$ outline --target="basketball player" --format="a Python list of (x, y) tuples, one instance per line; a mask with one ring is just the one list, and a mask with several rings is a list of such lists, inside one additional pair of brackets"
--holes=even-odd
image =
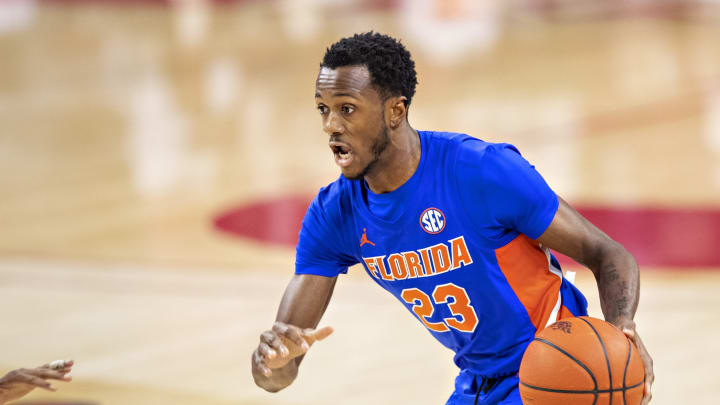
[(66, 361), (58, 360), (42, 366), (30, 369), (18, 369), (10, 372), (0, 379), (0, 405), (19, 399), (38, 387), (51, 391), (57, 391), (47, 380), (51, 379), (69, 382), (73, 378), (67, 375), (71, 371), (74, 363), (71, 359)]
[(438, 341), (455, 352), (454, 363), (461, 369), (447, 404), (521, 404), (517, 374), (523, 353), (537, 331), (563, 317), (587, 315), (587, 303), (583, 295), (564, 278), (558, 264), (548, 249), (558, 250), (590, 268), (596, 277), (604, 318), (621, 329), (637, 345), (646, 369), (644, 405), (650, 400), (653, 377), (652, 361), (638, 334), (633, 320), (639, 298), (639, 272), (635, 260), (625, 249), (586, 220), (552, 191), (537, 171), (511, 145), (485, 142), (464, 134), (415, 130), (408, 122), (408, 112), (417, 82), (414, 64), (408, 51), (394, 38), (370, 32), (342, 39), (327, 49), (316, 80), (315, 99), (329, 146), (343, 175), (319, 192), (305, 214), (297, 245), (295, 275), (287, 287), (272, 329), (263, 333), (252, 357), (252, 372), (257, 385), (273, 393), (293, 383), (303, 356), (312, 344), (333, 332), (329, 327), (315, 329), (330, 300), (338, 274), (346, 273), (348, 266), (361, 263), (370, 277), (399, 300)]

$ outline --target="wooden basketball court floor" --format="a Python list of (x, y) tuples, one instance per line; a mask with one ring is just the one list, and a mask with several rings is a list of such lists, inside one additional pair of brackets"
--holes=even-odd
[[(200, 2), (177, 2), (168, 7), (140, 1), (126, 7), (113, 3), (4, 1), (0, 21), (0, 354), (0, 372), (66, 357), (76, 359), (75, 380), (54, 394), (35, 392), (26, 401), (115, 404), (442, 404), (450, 393), (456, 371), (451, 355), (358, 267), (341, 279), (323, 324), (335, 326), (336, 334), (312, 349), (295, 384), (279, 394), (268, 394), (253, 385), (248, 362), (260, 332), (271, 325), (281, 293), (292, 273), (293, 248), (221, 233), (212, 226), (213, 217), (236, 206), (291, 195), (309, 195), (338, 176), (312, 103), (314, 79), (325, 46), (341, 36), (373, 28), (402, 38), (416, 59), (420, 84), (409, 115), (415, 128), (463, 131), (488, 140), (515, 143), (558, 193), (574, 204), (678, 209), (717, 208), (720, 201), (720, 32), (718, 21), (639, 15), (613, 18), (545, 20), (533, 15), (506, 15), (498, 9), (477, 21), (458, 15), (434, 19), (421, 7), (394, 11), (302, 2), (246, 2), (209, 7)], [(654, 404), (715, 404), (720, 394), (720, 270), (717, 265), (687, 266), (643, 266), (639, 329), (656, 361)], [(577, 283), (591, 301), (591, 314), (600, 316), (597, 295), (590, 271), (578, 269)], [(720, 241), (688, 233), (682, 250), (696, 242), (720, 248)]]

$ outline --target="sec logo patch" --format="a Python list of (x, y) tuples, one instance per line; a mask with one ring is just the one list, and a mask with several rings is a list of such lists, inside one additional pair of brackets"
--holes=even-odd
[(444, 228), (446, 223), (446, 219), (443, 213), (437, 208), (431, 207), (423, 211), (420, 217), (420, 225), (424, 231), (430, 234), (437, 234), (441, 232)]

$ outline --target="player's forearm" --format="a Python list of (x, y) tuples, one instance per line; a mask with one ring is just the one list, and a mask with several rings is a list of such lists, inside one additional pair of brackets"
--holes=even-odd
[(601, 307), (606, 320), (618, 326), (634, 326), (633, 319), (638, 306), (640, 281), (639, 276), (639, 270), (636, 262), (632, 255), (618, 243), (612, 242), (602, 248), (600, 253), (590, 266), (594, 273), (598, 286)]
[(262, 374), (259, 370), (255, 369), (252, 370), (253, 377), (256, 384), (258, 386), (269, 392), (277, 392), (287, 387), (294, 381), (298, 374), (298, 363), (295, 358), (294, 360), (289, 362), (286, 366), (272, 370), (272, 374), (268, 377)]

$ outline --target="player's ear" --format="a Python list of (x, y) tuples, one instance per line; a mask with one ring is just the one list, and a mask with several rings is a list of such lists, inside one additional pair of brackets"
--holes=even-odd
[(407, 109), (406, 103), (407, 99), (405, 96), (390, 97), (386, 102), (386, 116), (388, 121), (387, 124), (391, 129), (395, 129), (399, 127), (406, 119)]

